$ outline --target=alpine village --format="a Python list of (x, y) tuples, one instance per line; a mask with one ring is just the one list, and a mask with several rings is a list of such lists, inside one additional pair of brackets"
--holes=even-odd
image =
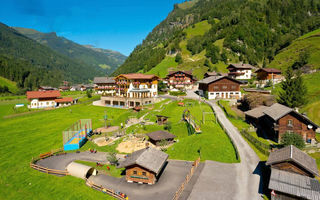
[(0, 149), (0, 199), (60, 199), (201, 200), (255, 200), (259, 199), (282, 200), (320, 200), (320, 0), (187, 0), (172, 4), (166, 18), (159, 23), (127, 56), (115, 51), (77, 43), (54, 32), (47, 33), (26, 27), (18, 27), (14, 24), (0, 23)]

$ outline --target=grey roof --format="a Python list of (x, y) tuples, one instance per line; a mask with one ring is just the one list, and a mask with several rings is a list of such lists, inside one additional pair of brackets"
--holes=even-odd
[(147, 136), (153, 140), (158, 141), (166, 139), (172, 139), (176, 137), (176, 136), (166, 131), (160, 130), (158, 131), (156, 131), (148, 133)]
[(114, 77), (94, 77), (94, 82), (95, 84), (108, 83), (115, 83)]
[(268, 160), (265, 165), (272, 165), (278, 163), (289, 161), (291, 161), (297, 164), (304, 169), (314, 175), (319, 175), (317, 167), (316, 160), (296, 147), (292, 145), (288, 146), (270, 153)]
[(245, 116), (246, 115), (250, 116), (254, 118), (259, 118), (265, 115), (264, 112), (268, 107), (264, 106), (260, 106), (258, 107), (257, 107), (248, 111), (245, 112)]
[(243, 83), (235, 79), (233, 79), (227, 76), (210, 76), (200, 81), (197, 82), (199, 83), (208, 84), (219, 80), (225, 78), (226, 78), (233, 81), (238, 83), (241, 84)]
[(276, 103), (266, 109), (264, 112), (264, 113), (270, 117), (275, 121), (276, 121), (286, 115), (291, 112), (293, 112), (309, 123), (313, 125), (316, 128), (320, 127), (319, 126), (313, 122), (307, 117), (299, 113), (291, 108), (285, 106), (278, 103)]
[(212, 72), (206, 72), (205, 74), (209, 76), (217, 76), (218, 74), (218, 73), (214, 71)]
[(252, 65), (248, 64), (236, 63), (238, 64), (231, 64), (226, 68), (233, 67), (239, 69), (253, 69), (254, 67)]
[(287, 114), (293, 111), (293, 109), (285, 106), (281, 104), (277, 103), (274, 104), (266, 109), (266, 110), (263, 112), (274, 120), (276, 121)]
[(269, 184), (269, 189), (277, 191), (296, 196), (301, 198), (313, 200), (320, 200), (320, 183), (316, 179), (305, 176), (276, 169), (272, 168), (271, 170), (271, 174)]
[(134, 152), (130, 155), (127, 157), (125, 161), (121, 162), (118, 168), (128, 167), (133, 165), (136, 164), (153, 172), (157, 174), (160, 172), (165, 163), (168, 158), (168, 154), (165, 153), (161, 151), (151, 147), (147, 147), (149, 148), (142, 149)]

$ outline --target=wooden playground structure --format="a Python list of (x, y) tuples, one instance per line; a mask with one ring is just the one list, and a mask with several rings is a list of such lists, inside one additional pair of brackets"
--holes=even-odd
[(78, 149), (85, 143), (87, 139), (87, 135), (92, 132), (92, 124), (91, 119), (80, 119), (80, 120), (76, 122), (68, 128), (63, 131), (63, 147), (65, 151), (70, 150), (74, 150)]
[(187, 109), (185, 109), (183, 113), (183, 120), (187, 122), (188, 134), (189, 135), (191, 135), (195, 133), (196, 134), (200, 134), (201, 132), (201, 125), (200, 127), (201, 122), (195, 118), (195, 117), (191, 115), (190, 111)]

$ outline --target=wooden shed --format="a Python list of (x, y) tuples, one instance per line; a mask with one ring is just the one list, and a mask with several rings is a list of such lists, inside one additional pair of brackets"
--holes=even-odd
[(141, 184), (146, 183), (151, 185), (156, 183), (157, 179), (159, 179), (159, 176), (166, 165), (168, 157), (168, 154), (154, 148), (148, 147), (134, 152), (130, 155), (124, 161), (120, 162), (118, 168), (126, 168), (126, 178), (127, 182), (136, 182)]
[(159, 145), (160, 142), (164, 140), (168, 142), (172, 142), (173, 140), (176, 136), (166, 131), (160, 130), (158, 131), (156, 131), (148, 133), (147, 136), (149, 137), (149, 141), (155, 145)]
[(162, 115), (156, 115), (157, 119), (157, 124), (159, 125), (163, 125), (167, 123), (169, 117)]

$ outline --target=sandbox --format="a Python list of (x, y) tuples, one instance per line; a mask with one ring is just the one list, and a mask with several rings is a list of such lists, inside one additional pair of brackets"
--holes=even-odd
[(117, 140), (121, 138), (117, 137), (117, 138), (112, 137), (108, 137), (108, 139), (107, 141), (105, 137), (98, 137), (100, 138), (96, 138), (92, 141), (97, 145), (100, 146), (104, 146), (109, 145), (116, 141)]
[(122, 142), (117, 146), (116, 150), (117, 150), (122, 153), (131, 153), (138, 150), (145, 148), (146, 148), (148, 142), (148, 146), (154, 147), (156, 146), (152, 144), (147, 141), (140, 138), (131, 138)]

